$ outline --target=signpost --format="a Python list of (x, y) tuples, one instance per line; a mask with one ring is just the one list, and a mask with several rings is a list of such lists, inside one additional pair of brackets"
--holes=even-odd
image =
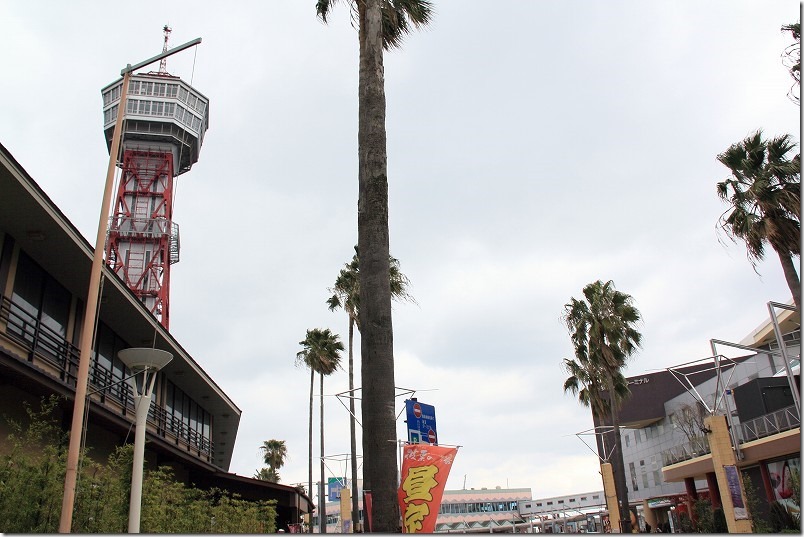
[(338, 501), (341, 496), (341, 491), (347, 487), (347, 482), (346, 478), (330, 477), (327, 484), (328, 486), (328, 501), (333, 502)]
[(405, 401), (406, 408), (408, 435), (408, 441), (413, 444), (426, 443), (438, 445), (435, 412), (434, 406), (421, 403), (414, 398)]

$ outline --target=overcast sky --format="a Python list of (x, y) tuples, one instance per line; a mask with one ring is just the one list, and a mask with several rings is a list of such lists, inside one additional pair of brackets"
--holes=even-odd
[[(792, 81), (780, 57), (793, 38), (779, 28), (798, 19), (800, 3), (787, 0), (604, 0), (497, 1), (436, 0), (432, 24), (385, 57), (391, 250), (410, 279), (417, 304), (394, 304), (395, 384), (435, 407), (440, 443), (461, 446), (446, 488), (530, 487), (534, 498), (602, 490), (596, 457), (576, 435), (593, 427), (590, 412), (563, 390), (562, 360), (573, 354), (561, 316), (565, 304), (593, 280), (613, 280), (618, 290), (631, 294), (642, 315), (643, 348), (627, 366), (630, 376), (710, 356), (709, 339), (739, 341), (767, 318), (767, 302), (791, 299), (774, 252), (754, 271), (741, 248), (715, 229), (724, 206), (714, 186), (729, 175), (715, 156), (761, 127), (769, 135), (791, 134), (799, 141), (800, 109), (786, 97)], [(178, 180), (173, 218), (181, 227), (181, 262), (171, 267), (171, 332), (243, 412), (230, 471), (251, 477), (262, 464), (258, 449), (264, 439), (285, 439), (290, 456), (280, 472), (284, 484), (307, 482), (309, 372), (293, 365), (307, 328), (329, 328), (347, 340), (347, 316), (327, 309), (328, 290), (356, 245), (358, 43), (345, 2), (338, 4), (328, 26), (317, 20), (313, 0), (153, 2), (118, 3), (6, 0), (0, 3), (0, 140), (92, 244), (95, 236), (108, 157), (102, 130), (101, 88), (117, 79), (122, 68), (162, 52), (162, 25), (171, 25), (173, 46), (201, 37), (202, 45), (169, 58), (167, 67), (210, 99), (210, 123), (198, 163)], [(344, 459), (349, 450), (348, 413), (333, 395), (349, 388), (345, 369), (325, 381), (327, 477), (347, 474)], [(400, 417), (399, 438), (407, 435)]]

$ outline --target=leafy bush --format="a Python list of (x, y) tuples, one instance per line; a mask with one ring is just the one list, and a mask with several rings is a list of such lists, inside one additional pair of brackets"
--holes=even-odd
[(697, 533), (728, 533), (727, 524), (722, 508), (713, 509), (711, 503), (706, 500), (697, 500), (694, 505), (697, 522)]
[(761, 515), (760, 500), (757, 494), (757, 490), (754, 485), (750, 477), (747, 473), (743, 473), (743, 481), (748, 511), (751, 518), (752, 533), (766, 533), (770, 532), (770, 527), (765, 519)]
[[(7, 441), (8, 451), (0, 459), (0, 533), (54, 533), (58, 531), (66, 469), (67, 435), (53, 416), (53, 410), (59, 405), (59, 397), (53, 396), (42, 401), (40, 410), (34, 411), (26, 404), (27, 426), (8, 419), (10, 431)], [(144, 476), (140, 530), (144, 533), (273, 533), (276, 528), (276, 501), (251, 502), (219, 489), (203, 491), (176, 481), (171, 469), (163, 467), (152, 471), (146, 471)], [(105, 466), (91, 460), (85, 452), (81, 454), (80, 471), (77, 481), (72, 530), (76, 533), (123, 533), (127, 532), (133, 445), (116, 448)]]

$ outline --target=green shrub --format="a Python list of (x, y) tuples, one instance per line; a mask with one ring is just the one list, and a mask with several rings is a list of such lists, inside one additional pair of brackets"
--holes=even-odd
[[(40, 410), (34, 411), (26, 404), (27, 425), (9, 420), (8, 452), (0, 458), (0, 533), (57, 533), (59, 525), (66, 467), (67, 435), (53, 416), (53, 410), (59, 405), (59, 397), (53, 396), (42, 401)], [(251, 502), (219, 489), (203, 491), (176, 481), (171, 469), (164, 467), (144, 474), (141, 519), (141, 532), (146, 533), (200, 534), (205, 533), (273, 533), (276, 529), (276, 501)], [(115, 450), (105, 465), (92, 461), (85, 452), (81, 454), (73, 515), (72, 531), (76, 533), (123, 533), (127, 532), (133, 445), (126, 445)]]

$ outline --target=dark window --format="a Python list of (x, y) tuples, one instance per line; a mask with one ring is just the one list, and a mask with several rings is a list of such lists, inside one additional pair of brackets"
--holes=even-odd
[(24, 252), (20, 251), (18, 260), (9, 319), (8, 331), (16, 334), (30, 343), (35, 343), (37, 351), (53, 358), (65, 355), (66, 330), (69, 318), (71, 295), (66, 289), (48, 274)]
[(130, 387), (127, 381), (128, 371), (118, 356), (118, 351), (131, 347), (105, 324), (101, 322), (98, 326), (96, 338), (96, 346), (93, 364), (91, 381), (95, 385), (95, 389), (99, 389), (122, 402), (126, 400)]

